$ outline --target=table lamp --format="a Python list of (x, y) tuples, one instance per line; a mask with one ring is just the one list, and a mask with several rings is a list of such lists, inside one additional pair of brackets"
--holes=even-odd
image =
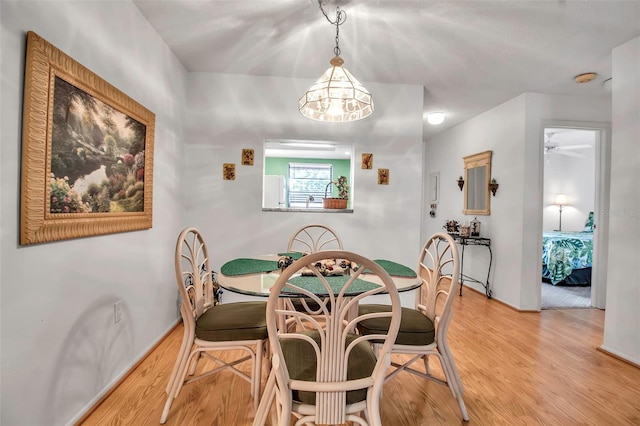
[(554, 204), (558, 205), (559, 207), (559, 224), (558, 231), (562, 231), (562, 224), (561, 220), (562, 216), (562, 207), (567, 204), (567, 197), (565, 194), (559, 193), (561, 194), (557, 194), (555, 200)]

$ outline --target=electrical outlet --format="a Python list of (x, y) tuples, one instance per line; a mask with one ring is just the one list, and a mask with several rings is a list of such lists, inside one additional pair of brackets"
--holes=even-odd
[(114, 323), (118, 323), (122, 318), (122, 300), (118, 300), (114, 305)]

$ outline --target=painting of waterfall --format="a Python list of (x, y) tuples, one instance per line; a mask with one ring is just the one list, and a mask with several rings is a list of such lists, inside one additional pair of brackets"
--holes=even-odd
[(27, 37), (27, 61), (25, 71), (25, 91), (21, 209), (21, 244), (26, 244), (151, 228), (153, 148), (155, 115), (101, 78), (32, 32)]

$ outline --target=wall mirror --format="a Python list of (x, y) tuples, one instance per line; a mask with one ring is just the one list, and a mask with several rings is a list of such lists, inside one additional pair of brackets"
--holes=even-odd
[(492, 150), (479, 153), (464, 157), (464, 203), (463, 214), (474, 215), (490, 215), (490, 206), (489, 185), (491, 177), (491, 164)]
[[(353, 145), (348, 143), (328, 141), (279, 139), (268, 139), (264, 141), (263, 198), (262, 209), (268, 211), (278, 210), (287, 211), (324, 211), (323, 200), (328, 183), (336, 180), (341, 176), (346, 176), (349, 187), (349, 195), (346, 209), (340, 210), (346, 212), (352, 212), (351, 208), (354, 194), (353, 175)], [(329, 185), (327, 196), (337, 197), (338, 193), (335, 185)]]

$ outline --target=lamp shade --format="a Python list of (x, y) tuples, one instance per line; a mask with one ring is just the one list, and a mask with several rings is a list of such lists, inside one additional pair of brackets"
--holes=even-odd
[(555, 200), (554, 204), (562, 206), (567, 204), (567, 196), (564, 194), (557, 194), (555, 198)]
[(346, 122), (359, 120), (368, 116), (373, 112), (374, 106), (372, 97), (368, 90), (346, 69), (342, 67), (343, 61), (339, 56), (335, 56), (330, 62), (332, 66), (299, 98), (299, 110), (305, 116), (314, 120), (332, 122)]

